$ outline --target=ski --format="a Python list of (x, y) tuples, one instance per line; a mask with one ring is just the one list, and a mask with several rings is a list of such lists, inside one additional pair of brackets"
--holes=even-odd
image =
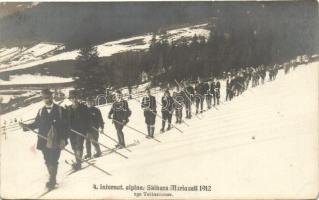
[[(66, 176), (70, 176), (70, 175), (82, 170), (87, 168), (91, 166), (89, 165), (82, 167), (81, 168), (77, 170), (71, 169), (66, 175)], [(70, 165), (71, 167), (72, 165), (72, 163), (70, 163), (66, 161), (66, 163)], [(94, 160), (93, 163), (91, 164), (94, 164)]]
[(37, 199), (42, 197), (46, 195), (53, 190), (57, 189), (56, 185), (54, 188), (52, 188), (48, 189), (37, 197)]
[[(96, 161), (96, 159), (97, 159), (106, 155), (108, 155), (114, 152), (114, 150), (117, 150), (121, 148), (119, 147), (113, 149), (102, 153), (101, 156), (97, 157), (93, 157), (85, 159), (84, 159), (80, 162), (81, 164), (87, 162), (91, 161), (93, 165)], [(76, 172), (84, 169), (89, 167), (91, 165), (87, 165), (87, 166), (80, 168), (82, 169), (76, 170), (71, 169), (71, 170), (67, 172), (66, 176), (68, 176)], [(140, 144), (139, 140), (134, 140), (134, 142), (128, 145), (126, 145), (126, 148), (135, 146), (139, 144)], [(65, 160), (65, 163), (71, 166), (75, 163), (74, 160)]]

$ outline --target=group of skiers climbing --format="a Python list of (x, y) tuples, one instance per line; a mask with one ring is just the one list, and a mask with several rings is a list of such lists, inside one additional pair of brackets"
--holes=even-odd
[[(74, 170), (79, 170), (83, 161), (84, 143), (85, 141), (86, 153), (84, 159), (91, 158), (91, 144), (95, 147), (95, 153), (92, 157), (97, 157), (101, 156), (101, 149), (98, 141), (100, 132), (103, 133), (104, 123), (101, 111), (95, 105), (95, 99), (91, 98), (87, 98), (85, 103), (81, 103), (81, 93), (77, 90), (71, 90), (68, 97), (72, 104), (64, 107), (58, 105), (53, 102), (52, 92), (48, 89), (42, 90), (42, 97), (44, 101), (44, 105), (38, 112), (34, 122), (30, 124), (20, 123), (24, 131), (38, 129), (38, 136), (37, 149), (42, 151), (49, 174), (49, 180), (46, 184), (46, 188), (54, 188), (56, 184), (56, 178), (60, 153), (65, 148), (69, 139), (76, 161), (72, 166)], [(183, 123), (183, 110), (185, 107), (186, 119), (190, 119), (193, 117), (192, 106), (194, 103), (196, 108), (195, 115), (204, 112), (204, 100), (208, 110), (220, 104), (221, 83), (215, 78), (211, 78), (204, 82), (199, 77), (195, 84), (189, 81), (176, 82), (176, 89), (171, 95), (170, 88), (165, 89), (160, 102), (152, 94), (150, 88), (146, 89), (145, 94), (140, 103), (144, 113), (145, 122), (147, 131), (146, 138), (150, 139), (154, 138), (156, 117), (160, 118), (162, 122), (160, 132), (163, 133), (173, 128), (172, 119), (174, 112), (176, 119), (176, 124)], [(242, 68), (234, 72), (227, 73), (226, 82), (226, 96), (225, 101), (229, 101), (247, 90), (251, 80), (253, 87), (264, 83), (267, 70), (269, 75), (269, 80), (274, 80), (279, 70), (279, 65), (267, 68), (263, 66), (256, 68)], [(118, 137), (118, 143), (115, 147), (120, 149), (126, 147), (123, 129), (127, 124), (132, 113), (127, 102), (119, 89), (114, 92), (115, 98), (107, 117), (112, 120)], [(157, 113), (157, 105), (161, 105), (161, 117)]]

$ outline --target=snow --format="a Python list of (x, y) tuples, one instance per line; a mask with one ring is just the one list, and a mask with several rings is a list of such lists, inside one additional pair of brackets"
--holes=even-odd
[[(0, 61), (4, 63), (7, 62), (15, 56), (22, 52), (22, 51), (26, 49), (23, 47), (19, 48), (17, 47), (13, 47), (15, 48), (11, 48), (7, 49), (3, 48), (0, 54)], [(2, 68), (1, 66), (3, 65), (0, 65), (0, 69)]]
[[(62, 50), (65, 48), (62, 44), (58, 44), (44, 43), (44, 42), (36, 45), (30, 48), (22, 47), (16, 47), (7, 49), (3, 48), (0, 54), (0, 60), (1, 62), (0, 67), (1, 71), (5, 71), (26, 68), (26, 66), (34, 66), (38, 63), (42, 64), (41, 61), (46, 57), (50, 57), (54, 52)], [(45, 61), (48, 62), (49, 60)]]
[(190, 38), (194, 36), (195, 34), (198, 36), (202, 36), (206, 38), (210, 37), (209, 36), (210, 31), (206, 29), (206, 28), (208, 24), (202, 24), (194, 26), (178, 29), (172, 30), (167, 32), (168, 36), (168, 40), (171, 42), (181, 38)]
[(62, 48), (58, 48), (62, 46), (61, 45), (51, 44), (39, 43), (41, 44), (38, 44), (31, 48), (25, 51), (24, 53), (28, 54), (29, 53), (33, 54), (33, 56), (37, 57), (47, 53), (54, 50), (59, 49), (64, 49)]
[[(169, 185), (173, 184), (190, 186), (195, 184), (212, 186), (212, 192), (173, 192), (173, 198), (183, 199), (216, 198), (236, 198), (239, 194), (244, 198), (285, 198), (306, 199), (314, 198), (318, 191), (318, 97), (318, 62), (299, 66), (296, 70), (285, 76), (281, 70), (276, 80), (252, 89), (230, 102), (225, 102), (220, 105), (217, 111), (213, 109), (200, 115), (201, 119), (194, 118), (186, 121), (190, 126), (183, 124), (178, 126), (184, 133), (173, 130), (163, 134), (158, 133), (161, 120), (157, 117), (155, 135), (161, 143), (146, 139), (143, 135), (124, 127), (126, 143), (130, 144), (137, 140), (141, 141), (139, 145), (130, 148), (131, 153), (123, 149), (118, 151), (130, 158), (124, 159), (113, 153), (100, 158), (96, 161), (96, 165), (110, 172), (113, 176), (108, 176), (91, 167), (85, 169), (67, 177), (65, 175), (70, 166), (64, 163), (64, 159), (71, 158), (67, 153), (63, 151), (60, 161), (58, 176), (59, 188), (46, 195), (45, 198), (99, 198), (110, 199), (115, 197), (124, 199), (135, 198), (133, 192), (127, 191), (105, 190), (93, 190), (93, 184), (125, 185)], [(47, 173), (41, 153), (35, 150), (36, 136), (30, 132), (23, 133), (19, 130), (14, 132), (8, 132), (7, 139), (1, 138), (1, 193), (3, 198), (35, 198), (43, 189), (47, 177)], [(139, 104), (134, 100), (130, 100), (129, 105), (133, 112), (128, 125), (146, 133), (143, 114)], [(5, 119), (23, 116), (24, 120), (35, 116), (38, 109), (44, 104), (40, 102), (2, 116)], [(101, 107), (105, 123), (105, 133), (116, 139), (115, 129), (107, 116), (110, 106)], [(101, 135), (99, 141), (112, 148), (114, 143)], [(222, 101), (226, 97), (223, 86)], [(159, 102), (161, 93), (156, 95)]]
[[(67, 60), (75, 60), (79, 54), (79, 50), (67, 51), (56, 53), (58, 51), (63, 51), (65, 48), (63, 44), (56, 44), (46, 43), (42, 42), (28, 49), (25, 47), (17, 48), (19, 47), (9, 48), (8, 49), (4, 48), (0, 49), (0, 72), (11, 71), (13, 70), (24, 69), (36, 66), (46, 63)], [(150, 45), (152, 37), (152, 33), (147, 33), (147, 34), (125, 38), (118, 40), (104, 43), (96, 46), (100, 57), (105, 57), (110, 56), (114, 54), (129, 51), (136, 51), (148, 49)], [(192, 37), (196, 34), (198, 36), (200, 35), (208, 38), (209, 32), (206, 28), (207, 24), (201, 24), (167, 31), (167, 38), (169, 42), (183, 38), (188, 38)], [(159, 35), (158, 39), (164, 35)], [(135, 41), (139, 41), (136, 44)]]
[(0, 102), (4, 104), (8, 103), (10, 100), (14, 98), (14, 95), (0, 95), (0, 99), (1, 101)]
[(5, 81), (0, 79), (0, 84), (3, 85), (9, 85), (28, 84), (41, 84), (60, 83), (64, 83), (71, 82), (74, 80), (71, 78), (66, 78), (54, 76), (36, 75), (28, 74), (24, 74), (22, 75), (14, 75), (10, 76), (10, 80), (9, 81)]
[[(128, 38), (122, 39), (115, 41), (104, 43), (106, 44), (98, 45), (97, 48), (100, 57), (110, 56), (116, 53), (135, 50), (144, 50), (148, 48), (150, 46), (152, 38), (152, 34), (147, 34), (145, 35)], [(207, 24), (202, 24), (198, 25), (192, 26), (189, 27), (176, 29), (167, 31), (166, 35), (169, 42), (171, 42), (177, 40), (181, 38), (190, 38), (194, 36), (195, 34), (198, 36), (200, 35), (206, 37), (204, 38), (208, 38), (209, 34), (209, 30), (205, 29), (206, 26), (207, 28)], [(135, 40), (143, 41), (142, 44), (134, 44)], [(131, 42), (135, 45), (128, 44), (126, 45), (122, 43), (128, 43)], [(161, 38), (164, 34), (158, 36), (157, 39)]]
[[(108, 42), (104, 44), (100, 45), (97, 46), (97, 50), (98, 52), (100, 57), (105, 57), (113, 55), (113, 54), (127, 51), (138, 50), (143, 50), (149, 48), (150, 43), (152, 36), (150, 35), (146, 35), (144, 36), (140, 36), (129, 38), (123, 39), (116, 41)], [(131, 42), (135, 40), (141, 40), (143, 41), (142, 44), (128, 45), (121, 44), (124, 43)]]
[(8, 103), (11, 99), (13, 99), (17, 97), (31, 97), (35, 95), (37, 93), (34, 91), (27, 91), (19, 95), (5, 94), (1, 94), (0, 96), (0, 100), (1, 98), (0, 102), (4, 104)]

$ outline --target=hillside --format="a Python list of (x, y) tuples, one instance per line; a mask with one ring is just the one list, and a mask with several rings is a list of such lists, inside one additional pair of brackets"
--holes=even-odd
[[(57, 189), (48, 194), (44, 198), (111, 198), (115, 196), (119, 197), (119, 191), (113, 190), (93, 190), (93, 184), (114, 185), (155, 185), (164, 186), (172, 184), (191, 186), (191, 183), (195, 184), (212, 185), (212, 192), (170, 192), (174, 198), (186, 198), (190, 199), (209, 196), (216, 198), (234, 198), (240, 195), (247, 198), (314, 198), (318, 191), (318, 131), (318, 62), (300, 66), (286, 76), (281, 69), (276, 80), (255, 88), (251, 88), (242, 95), (229, 102), (224, 102), (219, 106), (218, 110), (212, 109), (199, 116), (201, 119), (194, 118), (186, 121), (187, 125), (177, 125), (184, 133), (179, 132), (175, 129), (162, 135), (158, 133), (161, 120), (157, 117), (156, 126), (156, 138), (162, 142), (146, 140), (144, 136), (128, 128), (124, 129), (127, 144), (132, 144), (138, 140), (139, 144), (130, 148), (132, 152), (128, 152), (124, 149), (118, 151), (128, 156), (127, 160), (122, 158), (115, 154), (106, 155), (96, 160), (96, 165), (110, 172), (112, 176), (105, 175), (91, 167), (85, 169), (69, 176), (65, 176), (70, 166), (64, 163), (64, 159), (70, 159), (69, 155), (63, 152), (60, 160), (58, 180), (59, 184)], [(6, 141), (1, 135), (1, 174), (3, 181), (1, 188), (2, 197), (11, 198), (34, 198), (40, 193), (39, 188), (43, 188), (43, 184), (46, 178), (46, 172), (41, 153), (33, 149), (37, 137), (30, 132), (24, 133), (19, 130), (8, 133)], [(145, 133), (142, 110), (136, 101), (130, 99), (129, 104), (133, 112), (129, 125)], [(2, 116), (9, 119), (14, 117), (26, 119), (34, 117), (42, 103), (38, 103)], [(105, 133), (116, 138), (114, 127), (106, 116), (111, 107), (107, 106), (101, 108), (106, 125)], [(122, 191), (121, 198), (136, 198), (133, 191)], [(114, 143), (101, 135), (100, 140), (103, 144), (112, 147)], [(223, 84), (222, 101), (225, 97), (225, 89)], [(161, 96), (161, 92), (156, 94), (157, 100)], [(159, 193), (154, 190), (146, 192)], [(142, 194), (141, 198), (147, 198)]]

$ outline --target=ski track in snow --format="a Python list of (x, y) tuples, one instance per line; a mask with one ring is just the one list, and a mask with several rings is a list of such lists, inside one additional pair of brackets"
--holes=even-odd
[[(161, 143), (147, 139), (142, 135), (125, 127), (124, 131), (127, 145), (139, 140), (140, 144), (129, 149), (133, 152), (128, 152), (124, 149), (118, 151), (130, 158), (125, 159), (113, 153), (100, 158), (96, 160), (96, 165), (110, 172), (112, 176), (105, 175), (94, 168), (90, 167), (69, 176), (65, 176), (70, 166), (64, 163), (64, 159), (74, 159), (65, 152), (61, 154), (58, 176), (58, 188), (43, 198), (111, 198), (119, 194), (116, 190), (96, 190), (92, 188), (93, 184), (128, 185), (168, 185), (172, 184), (183, 185), (212, 185), (212, 192), (173, 192), (174, 198), (181, 198), (196, 199), (210, 196), (212, 198), (234, 198), (240, 194), (252, 198), (312, 198), (318, 186), (318, 176), (313, 176), (317, 169), (318, 163), (318, 115), (318, 62), (302, 65), (287, 75), (283, 75), (283, 70), (280, 71), (276, 80), (250, 89), (230, 102), (225, 102), (218, 106), (218, 110), (212, 109), (200, 115), (201, 119), (194, 117), (186, 122), (191, 126), (181, 125), (175, 125), (183, 131), (183, 134), (174, 129), (163, 134), (158, 134), (161, 124), (161, 119), (157, 117), (155, 133), (157, 138)], [(12, 134), (8, 133), (7, 141), (1, 135), (1, 177), (3, 181), (1, 192), (3, 197), (12, 198), (35, 198), (43, 189), (48, 176), (41, 153), (33, 150), (37, 137), (32, 133), (19, 130)], [(128, 125), (146, 133), (143, 112), (136, 101), (132, 100), (128, 102), (133, 114)], [(33, 118), (43, 103), (40, 102), (2, 116), (8, 118), (23, 116), (24, 119)], [(107, 117), (110, 106), (102, 106), (101, 110), (105, 121), (105, 133), (116, 139), (115, 128)], [(98, 141), (110, 147), (114, 147), (114, 142), (101, 135)], [(134, 198), (133, 193), (128, 191), (122, 194), (121, 198)], [(225, 83), (223, 82), (221, 101), (225, 98)], [(159, 102), (162, 93), (158, 93), (156, 97)], [(159, 104), (157, 113), (161, 115)]]

